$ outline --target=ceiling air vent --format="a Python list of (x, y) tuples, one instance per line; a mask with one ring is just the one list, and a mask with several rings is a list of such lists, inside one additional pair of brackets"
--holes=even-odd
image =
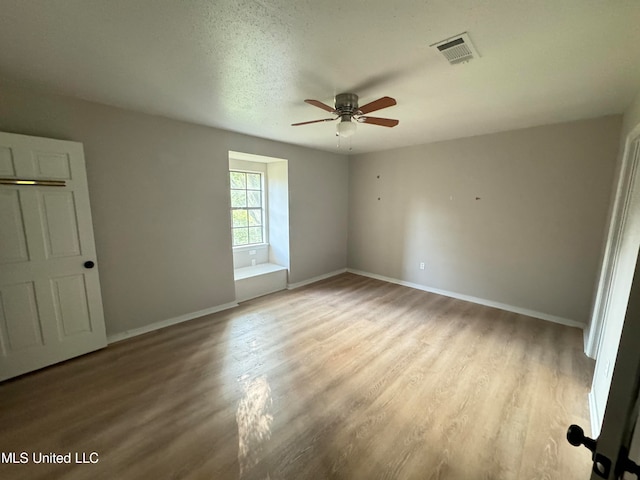
[(467, 33), (464, 33), (451, 37), (431, 45), (433, 47), (437, 48), (440, 53), (453, 65), (467, 62), (479, 56)]

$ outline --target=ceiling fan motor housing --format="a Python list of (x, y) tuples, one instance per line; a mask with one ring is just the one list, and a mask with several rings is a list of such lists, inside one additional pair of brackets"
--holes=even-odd
[(355, 114), (358, 110), (358, 95), (351, 93), (342, 93), (335, 96), (335, 107), (336, 111), (341, 117), (342, 121), (350, 121), (350, 117)]

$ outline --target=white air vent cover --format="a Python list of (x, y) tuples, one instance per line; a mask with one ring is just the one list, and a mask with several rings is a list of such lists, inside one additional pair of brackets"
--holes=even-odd
[(467, 33), (464, 33), (451, 37), (431, 45), (431, 46), (436, 48), (452, 65), (467, 62), (479, 56)]

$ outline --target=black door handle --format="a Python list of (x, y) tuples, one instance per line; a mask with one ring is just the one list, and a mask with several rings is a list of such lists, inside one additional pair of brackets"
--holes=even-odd
[(577, 447), (583, 445), (592, 452), (595, 452), (596, 446), (596, 440), (589, 438), (584, 435), (584, 430), (580, 426), (573, 424), (568, 428), (567, 433), (567, 439), (570, 444)]
[[(582, 428), (577, 425), (571, 425), (567, 432), (567, 439), (570, 444), (577, 447), (583, 445), (592, 452), (593, 468), (593, 472), (604, 478), (608, 478), (610, 473), (612, 463), (610, 459), (602, 454), (596, 453), (596, 449), (597, 441), (585, 436)], [(622, 448), (619, 453), (614, 472), (617, 478), (621, 476), (624, 472), (629, 472), (634, 474), (640, 478), (640, 466), (628, 458), (628, 452), (626, 448)]]
[(592, 467), (592, 471), (602, 478), (608, 478), (611, 470), (612, 464), (611, 460), (607, 457), (601, 454), (596, 452), (597, 441), (584, 435), (584, 431), (580, 426), (573, 424), (568, 428), (566, 437), (570, 444), (577, 447), (583, 445), (592, 452), (592, 459), (593, 463)]
[(84, 267), (88, 269), (92, 269), (95, 265), (96, 264), (92, 261), (88, 261), (84, 262)]

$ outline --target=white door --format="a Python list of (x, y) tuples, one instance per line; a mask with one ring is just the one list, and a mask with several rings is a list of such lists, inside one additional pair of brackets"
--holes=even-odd
[(106, 338), (82, 144), (0, 132), (0, 381), (107, 346)]
[[(638, 417), (640, 382), (640, 263), (636, 263), (635, 271), (620, 341), (600, 436), (594, 441), (590, 439), (580, 439), (581, 432), (573, 431), (573, 444), (582, 443), (592, 449), (593, 469), (590, 480), (629, 478), (637, 477), (624, 471), (634, 470), (634, 465), (627, 464), (627, 453), (638, 449), (638, 445), (632, 445), (635, 429)], [(640, 479), (640, 468), (638, 476)]]

